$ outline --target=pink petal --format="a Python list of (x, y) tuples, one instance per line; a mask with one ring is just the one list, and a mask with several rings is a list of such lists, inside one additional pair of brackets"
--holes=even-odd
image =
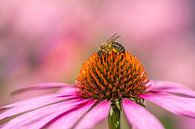
[(24, 100), (8, 105), (7, 105), (1, 108), (9, 108), (18, 106), (25, 105), (29, 103), (30, 104), (38, 104), (38, 102), (41, 102), (41, 104), (43, 100), (45, 103), (45, 100), (48, 101), (48, 99), (53, 98), (59, 98), (63, 96), (64, 97), (77, 95), (74, 93), (76, 93), (78, 89), (76, 88), (64, 88), (64, 91), (62, 93), (58, 93), (47, 95), (42, 96), (38, 97), (34, 97), (29, 99)]
[(59, 94), (62, 94), (61, 97), (69, 95), (73, 96), (71, 95), (78, 96), (78, 93), (79, 89), (75, 87), (65, 87), (67, 88), (62, 88), (59, 90), (58, 91)]
[(54, 119), (46, 126), (42, 127), (43, 128), (47, 127), (48, 125), (49, 127), (49, 129), (70, 129), (74, 127), (75, 125), (82, 117), (86, 113), (91, 109), (89, 108), (92, 108), (96, 101), (95, 100), (91, 100), (91, 101), (87, 103), (84, 105), (80, 105), (78, 106), (73, 110), (67, 113), (59, 115)]
[[(58, 102), (61, 102), (62, 100), (66, 101), (64, 100), (74, 98), (77, 96), (72, 96), (68, 94), (70, 92), (66, 92), (68, 93), (60, 94), (59, 93), (55, 94), (47, 95), (39, 97), (36, 97), (29, 99), (14, 103), (15, 104), (12, 104), (2, 107), (2, 109), (7, 109), (6, 111), (0, 114), (0, 120), (5, 119), (5, 118), (25, 112), (38, 108), (39, 108), (46, 105)], [(63, 96), (65, 97), (58, 97), (60, 96), (64, 95)], [(70, 96), (65, 96), (65, 95), (69, 95)], [(71, 92), (72, 94), (72, 91)]]
[(171, 93), (177, 95), (187, 97), (195, 97), (195, 91), (192, 90), (183, 85), (176, 83), (164, 81), (151, 81), (150, 84), (151, 82), (151, 86), (147, 89), (149, 90), (161, 92), (167, 93)]
[(74, 84), (68, 84), (56, 82), (52, 82), (48, 83), (42, 83), (30, 86), (26, 88), (20, 89), (13, 92), (12, 91), (13, 96), (14, 94), (18, 94), (24, 92), (32, 90), (45, 90), (49, 89), (64, 88), (69, 88), (74, 87)]
[(125, 114), (128, 120), (130, 125), (131, 125), (136, 129), (164, 129), (164, 128), (159, 121), (160, 120), (158, 120), (149, 112), (143, 107), (139, 105), (128, 99), (124, 99), (122, 103)]
[[(49, 106), (38, 109), (17, 117), (12, 120), (5, 125), (2, 129), (6, 129), (13, 128), (15, 129), (28, 128), (28, 126), (32, 129), (37, 129), (44, 125), (49, 121), (47, 120), (53, 119), (55, 115), (53, 114), (59, 114), (67, 111), (80, 104), (88, 101), (89, 100), (84, 100), (76, 99), (74, 100), (67, 101), (60, 103), (54, 104)], [(49, 118), (51, 119), (48, 119)]]
[(175, 114), (189, 117), (195, 118), (195, 98), (192, 98), (180, 97), (168, 94), (151, 93), (147, 93), (147, 94), (140, 96), (147, 100), (160, 106)]
[(106, 100), (97, 105), (90, 111), (85, 115), (77, 125), (75, 128), (76, 129), (90, 129), (96, 125), (98, 123), (106, 118), (108, 118), (110, 108), (110, 104), (111, 105), (109, 101)]

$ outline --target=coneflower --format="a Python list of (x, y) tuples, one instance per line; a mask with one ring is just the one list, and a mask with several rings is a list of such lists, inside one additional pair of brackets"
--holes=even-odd
[(120, 129), (120, 116), (123, 111), (129, 123), (134, 129), (162, 129), (164, 128), (158, 120), (149, 112), (145, 108), (146, 106), (144, 101), (147, 100), (162, 107), (175, 114), (188, 117), (195, 118), (195, 92), (179, 84), (170, 82), (156, 81), (150, 81), (145, 71), (143, 66), (137, 58), (130, 53), (126, 51), (124, 47), (116, 41), (119, 36), (115, 34), (108, 40), (101, 44), (99, 50), (91, 55), (87, 61), (83, 64), (74, 84), (54, 83), (45, 83), (36, 85), (25, 89), (20, 89), (14, 93), (19, 93), (30, 90), (60, 88), (57, 93), (36, 97), (5, 106), (1, 108), (0, 120), (3, 124), (1, 128), (4, 129), (43, 129), (47, 128), (52, 129), (91, 129), (98, 123), (108, 118), (110, 129)]

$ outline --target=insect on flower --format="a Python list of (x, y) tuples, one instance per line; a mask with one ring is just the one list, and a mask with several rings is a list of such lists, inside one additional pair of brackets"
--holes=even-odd
[(120, 115), (123, 111), (129, 123), (133, 128), (140, 129), (164, 129), (161, 123), (151, 113), (146, 110), (145, 100), (149, 101), (160, 106), (177, 115), (193, 118), (195, 118), (195, 92), (180, 84), (163, 81), (153, 81), (149, 80), (148, 76), (143, 66), (137, 58), (126, 50), (123, 46), (115, 41), (120, 37), (115, 34), (108, 40), (101, 44), (99, 50), (91, 55), (83, 64), (76, 78), (75, 84), (53, 83), (47, 83), (39, 84), (14, 92), (15, 94), (30, 90), (34, 90), (58, 88), (58, 92), (52, 94), (36, 97), (11, 104), (0, 108), (1, 109), (0, 120), (2, 124), (2, 129), (43, 129), (47, 128), (52, 129), (91, 129), (98, 123), (108, 118), (110, 129), (120, 129)]
[(114, 34), (111, 38), (101, 44), (98, 51), (98, 54), (101, 58), (102, 54), (108, 54), (113, 51), (116, 52), (121, 53), (125, 53), (125, 49), (122, 45), (117, 42), (114, 41), (117, 40), (120, 36), (116, 34)]

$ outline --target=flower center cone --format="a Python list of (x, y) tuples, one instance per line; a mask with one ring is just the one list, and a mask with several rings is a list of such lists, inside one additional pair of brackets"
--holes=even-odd
[(127, 52), (122, 53), (114, 51), (109, 52), (111, 53), (104, 54), (100, 56), (98, 53), (93, 53), (86, 62), (84, 62), (76, 79), (76, 84), (79, 89), (79, 93), (82, 97), (86, 98), (95, 99), (107, 99), (112, 100), (110, 99), (131, 98), (137, 98), (140, 94), (144, 93), (147, 87), (146, 85), (149, 80), (147, 75), (145, 71), (144, 72), (144, 68), (138, 59), (134, 56)]

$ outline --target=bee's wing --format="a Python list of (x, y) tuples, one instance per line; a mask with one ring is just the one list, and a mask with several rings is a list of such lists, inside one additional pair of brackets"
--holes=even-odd
[(121, 36), (117, 34), (119, 33), (116, 33), (110, 37), (106, 42), (108, 43), (116, 41), (116, 40)]

